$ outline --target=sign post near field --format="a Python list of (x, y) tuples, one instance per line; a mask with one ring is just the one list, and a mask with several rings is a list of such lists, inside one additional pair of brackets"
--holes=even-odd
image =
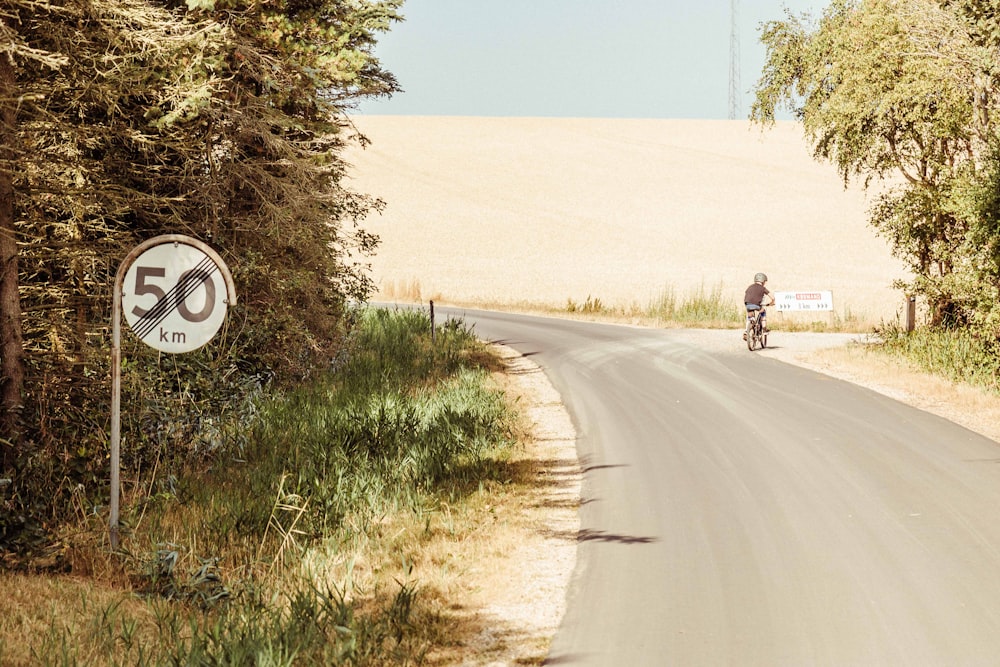
[(833, 295), (831, 290), (815, 290), (813, 291), (791, 291), (773, 292), (776, 310), (781, 313), (810, 313), (827, 312), (831, 324), (833, 324)]
[(119, 534), (120, 460), (121, 323), (123, 307), (125, 319), (136, 336), (149, 346), (166, 353), (181, 353), (193, 351), (205, 345), (217, 333), (225, 318), (227, 307), (236, 304), (236, 291), (229, 269), (216, 251), (201, 241), (183, 235), (169, 234), (150, 239), (135, 247), (125, 258), (117, 271), (113, 294), (112, 361), (110, 537), (112, 549), (117, 549)]

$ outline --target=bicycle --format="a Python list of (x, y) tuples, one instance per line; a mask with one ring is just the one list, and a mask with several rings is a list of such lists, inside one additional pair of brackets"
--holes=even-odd
[(762, 349), (766, 348), (768, 331), (763, 326), (760, 320), (760, 310), (754, 310), (749, 312), (745, 333), (745, 338), (749, 350), (754, 351), (757, 345)]

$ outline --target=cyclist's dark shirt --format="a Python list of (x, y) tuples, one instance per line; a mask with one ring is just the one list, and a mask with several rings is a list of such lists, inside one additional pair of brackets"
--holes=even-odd
[(771, 293), (761, 284), (755, 282), (746, 289), (744, 303), (751, 304), (762, 305), (763, 300), (765, 295), (769, 295)]

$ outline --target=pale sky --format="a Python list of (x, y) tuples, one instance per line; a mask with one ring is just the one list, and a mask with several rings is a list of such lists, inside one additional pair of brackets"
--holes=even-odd
[[(730, 0), (408, 0), (402, 10), (405, 19), (381, 37), (375, 52), (385, 67), (395, 74), (403, 90), (391, 99), (364, 102), (356, 113), (403, 115), (431, 115), (726, 119), (729, 114), (729, 90), (731, 15)], [(807, 12), (818, 19), (829, 0), (738, 0), (740, 118), (747, 118), (765, 55), (758, 28), (765, 21), (783, 19), (785, 6), (796, 14)]]

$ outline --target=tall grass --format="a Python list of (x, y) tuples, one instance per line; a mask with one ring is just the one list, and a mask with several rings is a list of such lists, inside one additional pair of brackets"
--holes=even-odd
[(646, 317), (667, 321), (704, 326), (731, 326), (742, 322), (741, 304), (731, 297), (726, 296), (721, 284), (707, 290), (703, 284), (694, 292), (680, 297), (672, 287), (668, 286), (649, 302), (645, 312)]
[(141, 667), (160, 665), (244, 665), (248, 666), (339, 665), (414, 665), (422, 663), (429, 644), (409, 626), (414, 622), (415, 589), (404, 586), (398, 595), (361, 617), (358, 607), (338, 592), (301, 583), (265, 604), (230, 604), (216, 608), (210, 613), (194, 613), (175, 603), (149, 601), (146, 614), (138, 617), (118, 603), (99, 608), (86, 607), (92, 616), (76, 628), (56, 619), (43, 635), (21, 640), (35, 644), (25, 660), (14, 659), (12, 653), (0, 653), (4, 665), (125, 665)]
[(570, 313), (593, 314), (599, 314), (608, 312), (608, 307), (598, 298), (592, 298), (589, 294), (583, 303), (578, 303), (571, 298), (567, 299), (566, 312)]
[[(429, 316), (418, 311), (360, 310), (357, 328), (335, 368), (317, 382), (263, 403), (239, 448), (222, 452), (161, 487), (159, 494), (130, 502), (124, 520), (126, 551), (120, 556), (133, 590), (149, 600), (145, 611), (113, 605), (92, 612), (93, 624), (53, 623), (48, 634), (21, 650), (24, 665), (116, 664), (349, 665), (418, 664), (441, 637), (442, 614), (420, 598), (419, 585), (402, 574), (396, 585), (359, 592), (311, 579), (299, 565), (310, 547), (366, 542), (358, 536), (383, 530), (387, 516), (420, 514), (424, 508), (471, 493), (498, 472), (512, 445), (515, 420), (500, 391), (492, 386), (488, 372), (499, 363), (460, 321), (445, 322), (431, 344)], [(0, 646), (13, 646), (14, 637), (1, 636)], [(4, 652), (3, 659), (19, 665), (19, 659)]]
[(726, 295), (722, 284), (709, 289), (703, 285), (693, 292), (681, 295), (670, 285), (664, 288), (644, 306), (636, 303), (627, 306), (607, 304), (599, 298), (588, 295), (582, 303), (568, 298), (563, 312), (590, 316), (647, 320), (656, 323), (670, 322), (689, 326), (728, 327), (741, 324), (741, 304)]
[[(672, 286), (666, 285), (644, 305), (636, 302), (626, 306), (606, 303), (599, 298), (588, 295), (582, 303), (569, 298), (563, 311), (575, 315), (583, 315), (596, 318), (627, 319), (633, 322), (656, 326), (665, 324), (690, 327), (721, 328), (743, 327), (745, 312), (742, 302), (737, 297), (742, 295), (726, 289), (721, 283), (710, 288), (702, 284), (697, 289), (681, 294)], [(871, 331), (876, 323), (863, 321), (847, 308), (842, 318), (832, 313), (819, 319), (800, 317), (796, 314), (772, 313), (768, 323), (771, 328), (787, 331)]]

